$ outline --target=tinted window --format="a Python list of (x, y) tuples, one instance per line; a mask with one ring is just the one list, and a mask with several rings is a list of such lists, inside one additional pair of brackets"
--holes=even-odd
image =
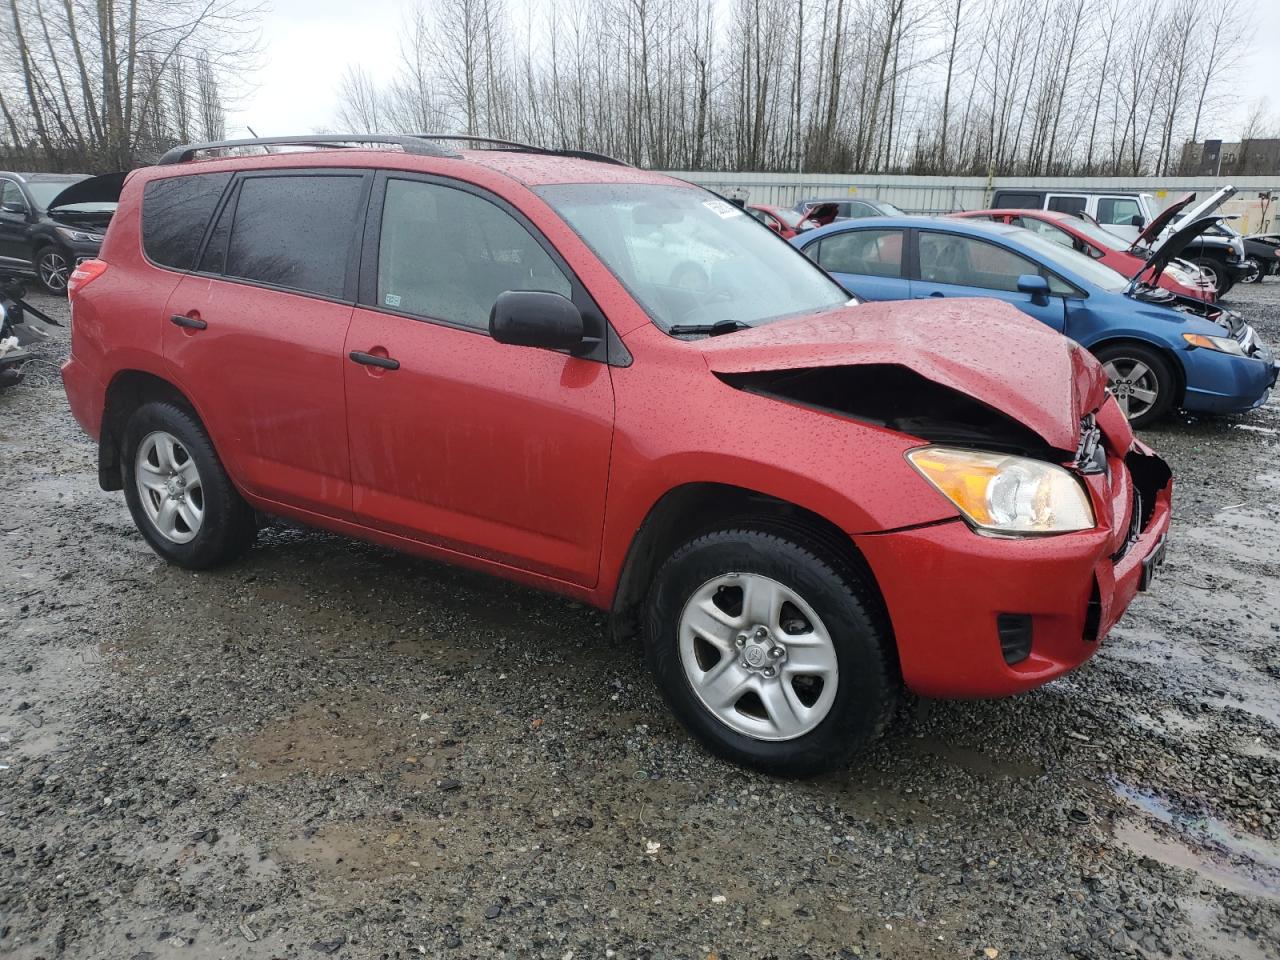
[(208, 223), (231, 176), (227, 173), (180, 176), (149, 182), (144, 191), (141, 221), (144, 250), (149, 258), (156, 263), (182, 270), (191, 269)]
[(1142, 219), (1142, 212), (1137, 200), (1130, 198), (1099, 198), (1098, 203), (1098, 222), (1104, 224), (1130, 226), (1137, 226), (1137, 220)]
[(968, 237), (928, 232), (923, 232), (919, 238), (920, 277), (927, 281), (1012, 292), (1016, 292), (1018, 277), (1022, 275), (1040, 275), (1041, 271), (1035, 263), (1000, 246)]
[(1043, 195), (1034, 193), (998, 192), (992, 205), (997, 208), (1010, 209), (1043, 209)]
[(360, 210), (363, 181), (359, 176), (307, 175), (246, 178), (241, 185), (226, 255), (225, 275), (335, 298), (342, 296)]
[(826, 237), (821, 242), (817, 257), (818, 263), (830, 272), (891, 277), (901, 277), (903, 234), (897, 230), (867, 230), (849, 232)]
[(1087, 198), (1080, 196), (1050, 196), (1048, 202), (1048, 209), (1069, 214), (1075, 216), (1080, 216), (1085, 212), (1087, 205)]
[(378, 268), (377, 304), (398, 311), (487, 330), (490, 311), (499, 294), (509, 290), (548, 291), (570, 296), (570, 281), (526, 228), (494, 203), (459, 189), (425, 183), (393, 179), (388, 182), (383, 210)]

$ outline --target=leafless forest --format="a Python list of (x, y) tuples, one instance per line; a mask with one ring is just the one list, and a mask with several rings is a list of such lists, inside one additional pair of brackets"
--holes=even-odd
[[(1250, 130), (1222, 131), (1220, 121), (1256, 94), (1241, 92), (1237, 68), (1252, 35), (1252, 6), (1205, 0), (426, 0), (386, 26), (389, 48), (397, 50), (394, 80), (379, 83), (361, 64), (338, 65), (332, 129), (360, 132), (461, 132), (597, 150), (657, 168), (946, 173), (1177, 174), (1183, 143), (1212, 134), (1244, 138), (1261, 135), (1267, 122), (1261, 105), (1250, 114)], [(109, 168), (144, 162), (173, 142), (221, 137), (230, 96), (253, 80), (255, 0), (0, 0), (8, 14), (0, 17), (0, 152), (64, 165)]]
[(341, 85), (336, 127), (361, 131), (441, 129), (594, 149), (657, 168), (1035, 174), (1163, 174), (1177, 172), (1183, 142), (1201, 137), (1222, 110), (1235, 110), (1234, 69), (1248, 45), (1251, 6), (1203, 0), (594, 0), (542, 0), (526, 6), (511, 0), (437, 0), (410, 12), (401, 28), (399, 79), (381, 88), (357, 64), (349, 67)]
[(256, 7), (242, 0), (0, 0), (0, 160), (14, 165), (58, 169), (124, 169), (153, 159), (156, 153), (175, 142), (220, 137), (225, 130), (224, 82), (239, 75), (254, 63)]

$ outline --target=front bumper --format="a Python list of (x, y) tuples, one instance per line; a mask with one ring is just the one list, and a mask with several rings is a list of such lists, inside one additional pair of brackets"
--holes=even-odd
[[(1108, 455), (1114, 479), (1108, 487), (1100, 476), (1091, 483), (1101, 526), (1091, 531), (1038, 538), (1000, 539), (978, 535), (960, 520), (895, 532), (854, 537), (880, 585), (895, 635), (904, 684), (916, 694), (933, 697), (962, 698), (1004, 696), (1035, 688), (1073, 669), (1092, 656), (1162, 558), (1171, 514), (1172, 482), (1163, 461), (1136, 440), (1128, 452), (1135, 469), (1131, 473), (1120, 456)], [(1003, 614), (1029, 617), (1031, 637), (1030, 655), (1010, 665), (1002, 651), (998, 622)], [(1136, 538), (1128, 537), (1133, 489), (1146, 499), (1145, 520), (1135, 524)]]
[(1187, 386), (1182, 406), (1191, 411), (1210, 413), (1232, 413), (1248, 411), (1265, 403), (1277, 380), (1277, 374), (1280, 369), (1270, 352), (1262, 347), (1256, 356), (1242, 357), (1202, 348), (1194, 348), (1182, 352)]

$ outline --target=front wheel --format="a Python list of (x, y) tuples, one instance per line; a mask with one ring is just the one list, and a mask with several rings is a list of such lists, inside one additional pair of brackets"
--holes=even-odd
[(1136, 344), (1118, 344), (1103, 347), (1095, 352), (1108, 377), (1110, 390), (1133, 428), (1145, 427), (1166, 415), (1174, 404), (1175, 382), (1170, 365), (1161, 354), (1150, 348)]
[(1225, 263), (1213, 257), (1196, 257), (1190, 261), (1200, 268), (1213, 286), (1217, 297), (1222, 298), (1233, 285), (1234, 281), (1230, 278)]
[(1247, 257), (1245, 263), (1245, 270), (1239, 281), (1243, 283), (1258, 283), (1262, 281), (1265, 276), (1261, 260), (1256, 257)]
[(55, 246), (46, 246), (37, 252), (36, 259), (37, 276), (42, 287), (49, 293), (55, 295), (66, 295), (68, 281), (73, 265), (72, 258), (63, 250)]
[(712, 532), (688, 542), (671, 557), (657, 575), (649, 597), (645, 630), (647, 658), (662, 694), (682, 724), (711, 751), (726, 759), (778, 775), (807, 776), (838, 767), (883, 731), (896, 701), (899, 684), (892, 654), (892, 638), (869, 589), (850, 565), (828, 552), (761, 529), (742, 528)]
[(168, 401), (146, 403), (135, 411), (126, 423), (122, 453), (125, 497), (137, 528), (156, 553), (173, 564), (192, 569), (206, 569), (232, 560), (246, 550), (256, 537), (256, 517), (232, 484), (200, 422), (187, 410)]

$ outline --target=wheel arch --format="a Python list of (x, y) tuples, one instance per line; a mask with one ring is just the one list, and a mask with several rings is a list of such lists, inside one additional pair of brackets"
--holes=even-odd
[(99, 439), (98, 473), (100, 486), (104, 491), (122, 490), (123, 480), (120, 449), (125, 426), (133, 412), (145, 403), (156, 401), (168, 401), (176, 404), (192, 414), (197, 420), (201, 420), (195, 406), (177, 386), (159, 376), (139, 369), (126, 369), (115, 373), (105, 393), (103, 416)]
[[(661, 565), (680, 545), (700, 535), (730, 525), (742, 525), (783, 535), (811, 548), (815, 548), (843, 563), (865, 586), (876, 609), (872, 611), (893, 634), (885, 602), (871, 567), (848, 535), (828, 519), (800, 505), (747, 488), (716, 482), (690, 482), (670, 489), (653, 504), (630, 542), (611, 604), (613, 637), (620, 642), (638, 637), (644, 602), (651, 582)], [(890, 642), (895, 654), (897, 642)]]
[(1168, 363), (1175, 379), (1173, 405), (1178, 408), (1184, 402), (1187, 383), (1187, 378), (1184, 363), (1175, 350), (1157, 340), (1133, 334), (1111, 335), (1088, 345), (1088, 350), (1096, 356), (1101, 349), (1119, 346), (1134, 345), (1154, 351), (1162, 356)]

